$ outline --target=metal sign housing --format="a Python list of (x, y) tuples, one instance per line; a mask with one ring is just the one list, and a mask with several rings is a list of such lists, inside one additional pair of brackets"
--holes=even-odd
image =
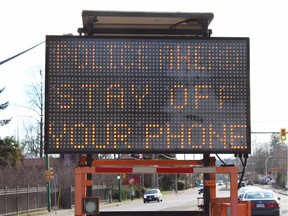
[(176, 153), (250, 153), (250, 98), (249, 75), (249, 38), (185, 38), (113, 37), (47, 36), (46, 41), (45, 139), (45, 153), (161, 153), (165, 152)]

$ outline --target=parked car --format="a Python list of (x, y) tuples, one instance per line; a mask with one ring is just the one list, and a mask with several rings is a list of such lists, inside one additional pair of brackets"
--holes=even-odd
[(246, 186), (245, 182), (241, 182), (240, 184), (238, 183), (239, 184), (239, 188), (246, 187)]
[(245, 191), (245, 192), (242, 199), (244, 201), (251, 201), (251, 215), (263, 215), (276, 216), (280, 216), (280, 201), (279, 203), (280, 198), (276, 196), (274, 192), (271, 190), (267, 190), (263, 189), (257, 190), (253, 189), (255, 190), (249, 190)]
[(223, 186), (224, 184), (223, 180), (218, 180), (217, 182), (217, 186)]
[(202, 184), (201, 183), (198, 187), (198, 194), (204, 193), (204, 185)]
[(218, 187), (219, 186), (225, 185), (224, 184), (223, 180), (218, 180), (217, 183)]
[(253, 181), (252, 180), (248, 180), (246, 183), (246, 185), (254, 185)]
[(163, 196), (160, 190), (158, 189), (149, 189), (147, 190), (146, 190), (143, 196), (143, 202), (146, 203), (146, 202), (149, 203), (151, 201), (155, 201), (159, 202), (162, 201), (162, 196)]
[(266, 178), (262, 177), (263, 178), (258, 178), (257, 181), (258, 184), (262, 185), (266, 184)]
[(269, 181), (268, 184), (268, 185), (272, 185), (276, 183), (277, 182), (273, 179)]

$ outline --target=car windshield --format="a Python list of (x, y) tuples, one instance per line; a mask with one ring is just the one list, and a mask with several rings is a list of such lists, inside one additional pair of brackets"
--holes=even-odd
[(265, 199), (274, 198), (274, 194), (272, 192), (266, 191), (255, 191), (251, 192), (247, 192), (245, 195), (245, 198), (248, 199)]
[(147, 194), (155, 194), (159, 192), (156, 190), (148, 190), (144, 193)]

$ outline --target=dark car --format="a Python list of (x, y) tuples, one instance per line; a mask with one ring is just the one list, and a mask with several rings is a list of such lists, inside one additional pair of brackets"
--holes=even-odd
[(242, 199), (244, 201), (251, 201), (251, 216), (260, 215), (279, 216), (280, 214), (280, 204), (279, 202), (280, 198), (278, 198), (272, 190), (265, 190), (263, 189), (257, 190), (253, 189), (255, 190), (249, 190), (245, 191), (245, 192)]
[(149, 203), (151, 201), (155, 201), (159, 202), (162, 201), (162, 194), (160, 190), (158, 189), (149, 189), (146, 191), (145, 192), (143, 196), (143, 202), (146, 203), (146, 202)]
[(204, 193), (204, 185), (202, 184), (201, 183), (198, 187), (198, 194)]
[(253, 181), (252, 180), (248, 180), (246, 183), (246, 185), (254, 185)]
[(239, 188), (241, 188), (246, 186), (246, 183), (245, 182), (241, 182), (240, 185), (238, 182)]

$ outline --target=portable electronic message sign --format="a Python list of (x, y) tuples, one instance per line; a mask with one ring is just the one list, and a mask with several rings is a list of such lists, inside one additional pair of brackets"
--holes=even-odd
[(169, 38), (144, 38), (94, 37), (68, 36), (47, 36), (46, 41), (45, 137), (45, 147), (46, 153), (123, 153), (127, 152), (152, 153), (162, 152), (179, 153), (250, 153), (250, 99), (249, 76), (249, 38), (199, 38), (195, 39)]

